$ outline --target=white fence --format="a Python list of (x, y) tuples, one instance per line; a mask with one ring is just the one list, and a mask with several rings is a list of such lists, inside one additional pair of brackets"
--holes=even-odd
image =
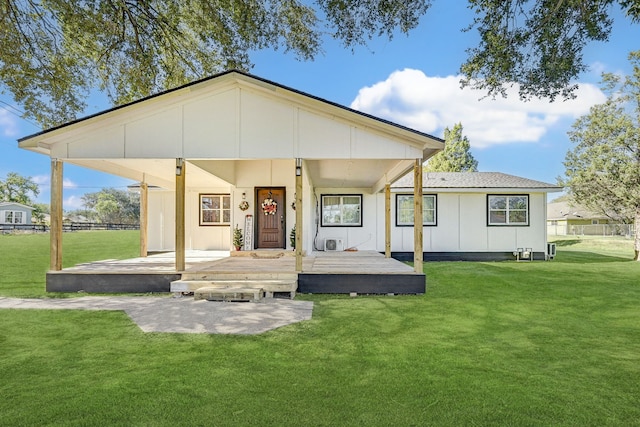
[(630, 237), (634, 235), (634, 228), (633, 224), (596, 224), (592, 225), (547, 225), (547, 235), (559, 235), (602, 236), (626, 236)]

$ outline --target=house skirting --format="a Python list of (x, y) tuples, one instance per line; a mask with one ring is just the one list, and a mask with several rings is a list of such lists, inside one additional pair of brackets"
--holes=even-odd
[(99, 293), (166, 293), (170, 291), (170, 282), (181, 279), (181, 274), (169, 273), (155, 273), (151, 272), (143, 273), (115, 273), (101, 272), (89, 273), (67, 272), (63, 271), (57, 272), (48, 272), (46, 276), (46, 292), (76, 292)]
[(314, 273), (310, 274), (300, 273), (298, 276), (298, 293), (319, 293), (342, 294), (356, 293), (363, 294), (424, 294), (426, 290), (426, 280), (424, 274), (368, 274)]
[[(517, 259), (513, 254), (513, 252), (424, 252), (423, 257), (424, 261), (513, 261)], [(401, 261), (413, 261), (414, 257), (413, 252), (392, 252), (391, 254), (392, 258)], [(533, 252), (533, 260), (545, 260), (547, 255), (543, 252)]]

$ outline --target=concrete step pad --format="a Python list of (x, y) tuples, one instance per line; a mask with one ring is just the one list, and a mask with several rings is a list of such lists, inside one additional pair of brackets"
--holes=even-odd
[(180, 280), (171, 282), (170, 289), (171, 292), (194, 292), (198, 289), (203, 288), (231, 288), (235, 287), (244, 288), (259, 288), (270, 294), (274, 292), (295, 292), (297, 288), (297, 280), (275, 280), (271, 279), (267, 280), (185, 280)]
[(260, 301), (262, 298), (263, 290), (260, 288), (250, 287), (252, 288), (244, 287), (203, 287), (194, 291), (194, 299), (197, 300), (205, 299), (211, 301), (226, 301), (230, 302), (249, 301)]

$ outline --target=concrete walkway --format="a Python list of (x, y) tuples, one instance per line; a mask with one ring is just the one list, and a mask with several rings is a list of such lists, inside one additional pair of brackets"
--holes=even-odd
[(268, 299), (255, 303), (242, 303), (212, 302), (204, 300), (194, 301), (192, 297), (177, 298), (169, 297), (109, 297), (87, 296), (86, 297), (59, 299), (21, 299), (0, 297), (0, 309), (68, 309), (91, 310), (122, 310), (145, 332), (196, 333), (249, 335), (262, 333), (283, 326), (312, 318), (313, 302), (278, 299)]

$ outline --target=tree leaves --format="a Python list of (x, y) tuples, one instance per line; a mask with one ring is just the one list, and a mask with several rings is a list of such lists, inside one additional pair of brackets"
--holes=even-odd
[(92, 89), (97, 88), (106, 91), (113, 104), (122, 104), (228, 69), (248, 70), (251, 66), (248, 54), (255, 49), (284, 47), (305, 59), (312, 59), (320, 50), (320, 34), (316, 28), (317, 19), (314, 10), (295, 0), (248, 1), (234, 0), (53, 0), (45, 2), (0, 0), (0, 79), (3, 86), (11, 92), (27, 113), (46, 128), (74, 119), (85, 107), (85, 100)]
[(139, 222), (139, 194), (111, 188), (106, 188), (97, 192), (91, 193), (87, 193), (82, 196), (83, 203), (86, 209), (83, 213), (89, 217), (103, 223), (119, 223), (134, 224)]
[(460, 70), (464, 74), (463, 85), (488, 91), (489, 96), (506, 95), (506, 87), (518, 83), (521, 98), (525, 100), (535, 97), (547, 97), (552, 100), (559, 96), (566, 99), (572, 97), (577, 85), (572, 81), (588, 68), (583, 61), (583, 48), (590, 41), (606, 41), (611, 30), (612, 20), (609, 15), (613, 0), (603, 0), (592, 2), (579, 1), (547, 0), (528, 1), (522, 0), (469, 0), (470, 6), (476, 13), (477, 17), (468, 29), (477, 28), (481, 39), (479, 46), (468, 50), (469, 57)]
[(448, 127), (444, 130), (445, 142), (445, 149), (431, 158), (424, 167), (424, 170), (430, 172), (473, 172), (477, 171), (478, 162), (473, 156), (470, 151), (470, 143), (467, 137), (462, 135), (463, 127), (461, 123), (457, 123), (451, 131)]
[[(122, 104), (229, 69), (249, 70), (252, 66), (251, 54), (260, 49), (283, 49), (301, 60), (312, 60), (322, 52), (323, 38), (328, 34), (348, 48), (364, 45), (374, 37), (392, 38), (398, 32), (408, 34), (430, 8), (432, 0), (317, 0), (313, 2), (294, 0), (0, 0), (0, 88), (11, 93), (27, 114), (46, 128), (75, 119), (85, 108), (89, 93), (96, 89), (106, 92), (113, 104)], [(576, 88), (575, 79), (587, 68), (583, 60), (583, 49), (588, 42), (607, 40), (612, 26), (611, 12), (614, 5), (619, 4), (634, 23), (640, 22), (640, 0), (602, 0), (590, 2), (579, 0), (469, 0), (469, 6), (477, 16), (467, 30), (478, 30), (480, 45), (468, 50), (468, 59), (461, 67), (462, 85), (485, 90), (489, 96), (506, 95), (506, 88), (518, 83), (522, 100), (534, 97), (571, 98)], [(435, 41), (423, 40), (425, 47)]]
[(9, 172), (4, 181), (0, 179), (0, 201), (10, 202), (14, 202), (29, 206), (33, 205), (33, 200), (31, 199), (31, 195), (35, 198), (39, 193), (39, 186), (35, 183), (31, 177), (24, 177), (15, 172)]
[(565, 185), (577, 202), (613, 218), (636, 223), (636, 257), (640, 248), (640, 160), (640, 63), (640, 52), (633, 52), (629, 57), (634, 66), (634, 73), (623, 80), (618, 76), (607, 74), (603, 76), (604, 88), (609, 94), (606, 102), (592, 107), (588, 115), (579, 118), (573, 125), (569, 135), (570, 140), (576, 145), (567, 153), (565, 161), (566, 175)]

